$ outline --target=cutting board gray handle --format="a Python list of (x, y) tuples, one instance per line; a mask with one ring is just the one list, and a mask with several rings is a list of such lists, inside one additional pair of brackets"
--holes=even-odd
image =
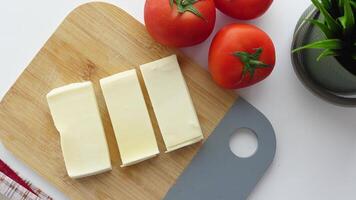
[[(207, 200), (245, 200), (261, 178), (273, 160), (276, 149), (276, 140), (273, 128), (269, 121), (266, 117), (250, 104), (241, 98), (234, 103), (234, 104), (207, 140), (189, 165), (179, 178), (176, 183), (167, 194), (165, 200), (198, 200), (202, 199)], [(254, 155), (248, 158), (240, 158), (233, 154), (229, 146), (229, 142), (232, 135), (240, 128), (248, 128), (254, 131), (257, 137), (258, 143), (258, 147)]]

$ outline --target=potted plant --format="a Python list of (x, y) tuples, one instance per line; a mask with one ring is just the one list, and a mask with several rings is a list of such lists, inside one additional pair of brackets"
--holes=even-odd
[(294, 35), (292, 47), (292, 60), (295, 71), (304, 84), (312, 91), (328, 101), (343, 105), (356, 106), (356, 0), (311, 0), (313, 4), (306, 10), (297, 24)]

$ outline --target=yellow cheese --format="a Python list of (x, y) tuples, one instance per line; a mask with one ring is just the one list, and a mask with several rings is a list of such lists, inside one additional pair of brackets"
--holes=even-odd
[(73, 178), (78, 178), (96, 174), (107, 171), (111, 169), (110, 157), (103, 127), (99, 112), (93, 87), (91, 82), (85, 82), (81, 83), (73, 83), (53, 90), (47, 94), (47, 99), (55, 126), (60, 134), (60, 139), (66, 168), (69, 176)]
[(175, 55), (174, 55), (140, 66), (144, 81), (148, 91), (159, 126), (165, 144), (168, 152), (172, 151), (199, 141), (203, 139), (203, 137), (199, 122), (186, 84)]
[(154, 133), (143, 95), (141, 90), (136, 72), (136, 70), (131, 70), (122, 72), (100, 80), (101, 87), (103, 92), (117, 141), (122, 161), (123, 162), (122, 167), (131, 165), (150, 158), (160, 153), (159, 152)]

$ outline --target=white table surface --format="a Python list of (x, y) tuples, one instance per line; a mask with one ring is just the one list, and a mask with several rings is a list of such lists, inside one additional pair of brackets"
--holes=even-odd
[[(292, 68), (289, 52), (293, 30), (297, 20), (303, 11), (309, 4), (309, 0), (275, 0), (269, 12), (259, 19), (250, 22), (262, 28), (271, 36), (275, 43), (277, 54), (276, 68), (271, 76), (261, 84), (239, 91), (241, 95), (266, 115), (274, 126), (277, 137), (277, 152), (274, 162), (262, 180), (252, 193), (249, 199), (258, 200), (333, 200), (338, 199), (347, 200), (356, 198), (356, 110), (351, 108), (344, 108), (332, 105), (317, 98), (304, 88), (295, 75)], [(88, 1), (74, 0), (34, 0), (30, 1), (22, 0), (12, 0), (10, 1), (1, 1), (0, 22), (0, 99), (4, 95), (19, 75), (68, 13), (78, 5)], [(0, 145), (0, 157), (12, 167), (56, 199), (67, 199), (62, 194), (18, 160)], [(143, 23), (143, 12), (144, 0), (116, 0), (111, 2), (125, 10)], [(200, 45), (183, 50), (199, 63), (206, 68), (207, 64), (207, 53), (210, 42), (214, 33), (208, 40)], [(216, 26), (215, 32), (225, 24), (237, 21), (219, 14)]]

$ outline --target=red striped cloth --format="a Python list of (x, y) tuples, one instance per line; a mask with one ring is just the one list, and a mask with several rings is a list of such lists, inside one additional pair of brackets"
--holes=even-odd
[(28, 182), (24, 180), (15, 172), (0, 159), (0, 196), (7, 198), (5, 199), (18, 200), (52, 200), (52, 198), (50, 197), (38, 188), (34, 186)]
[(27, 183), (20, 177), (18, 176), (16, 172), (15, 172), (7, 165), (1, 160), (0, 161), (0, 172), (2, 172), (2, 173), (22, 186), (26, 189), (33, 193), (34, 193)]

